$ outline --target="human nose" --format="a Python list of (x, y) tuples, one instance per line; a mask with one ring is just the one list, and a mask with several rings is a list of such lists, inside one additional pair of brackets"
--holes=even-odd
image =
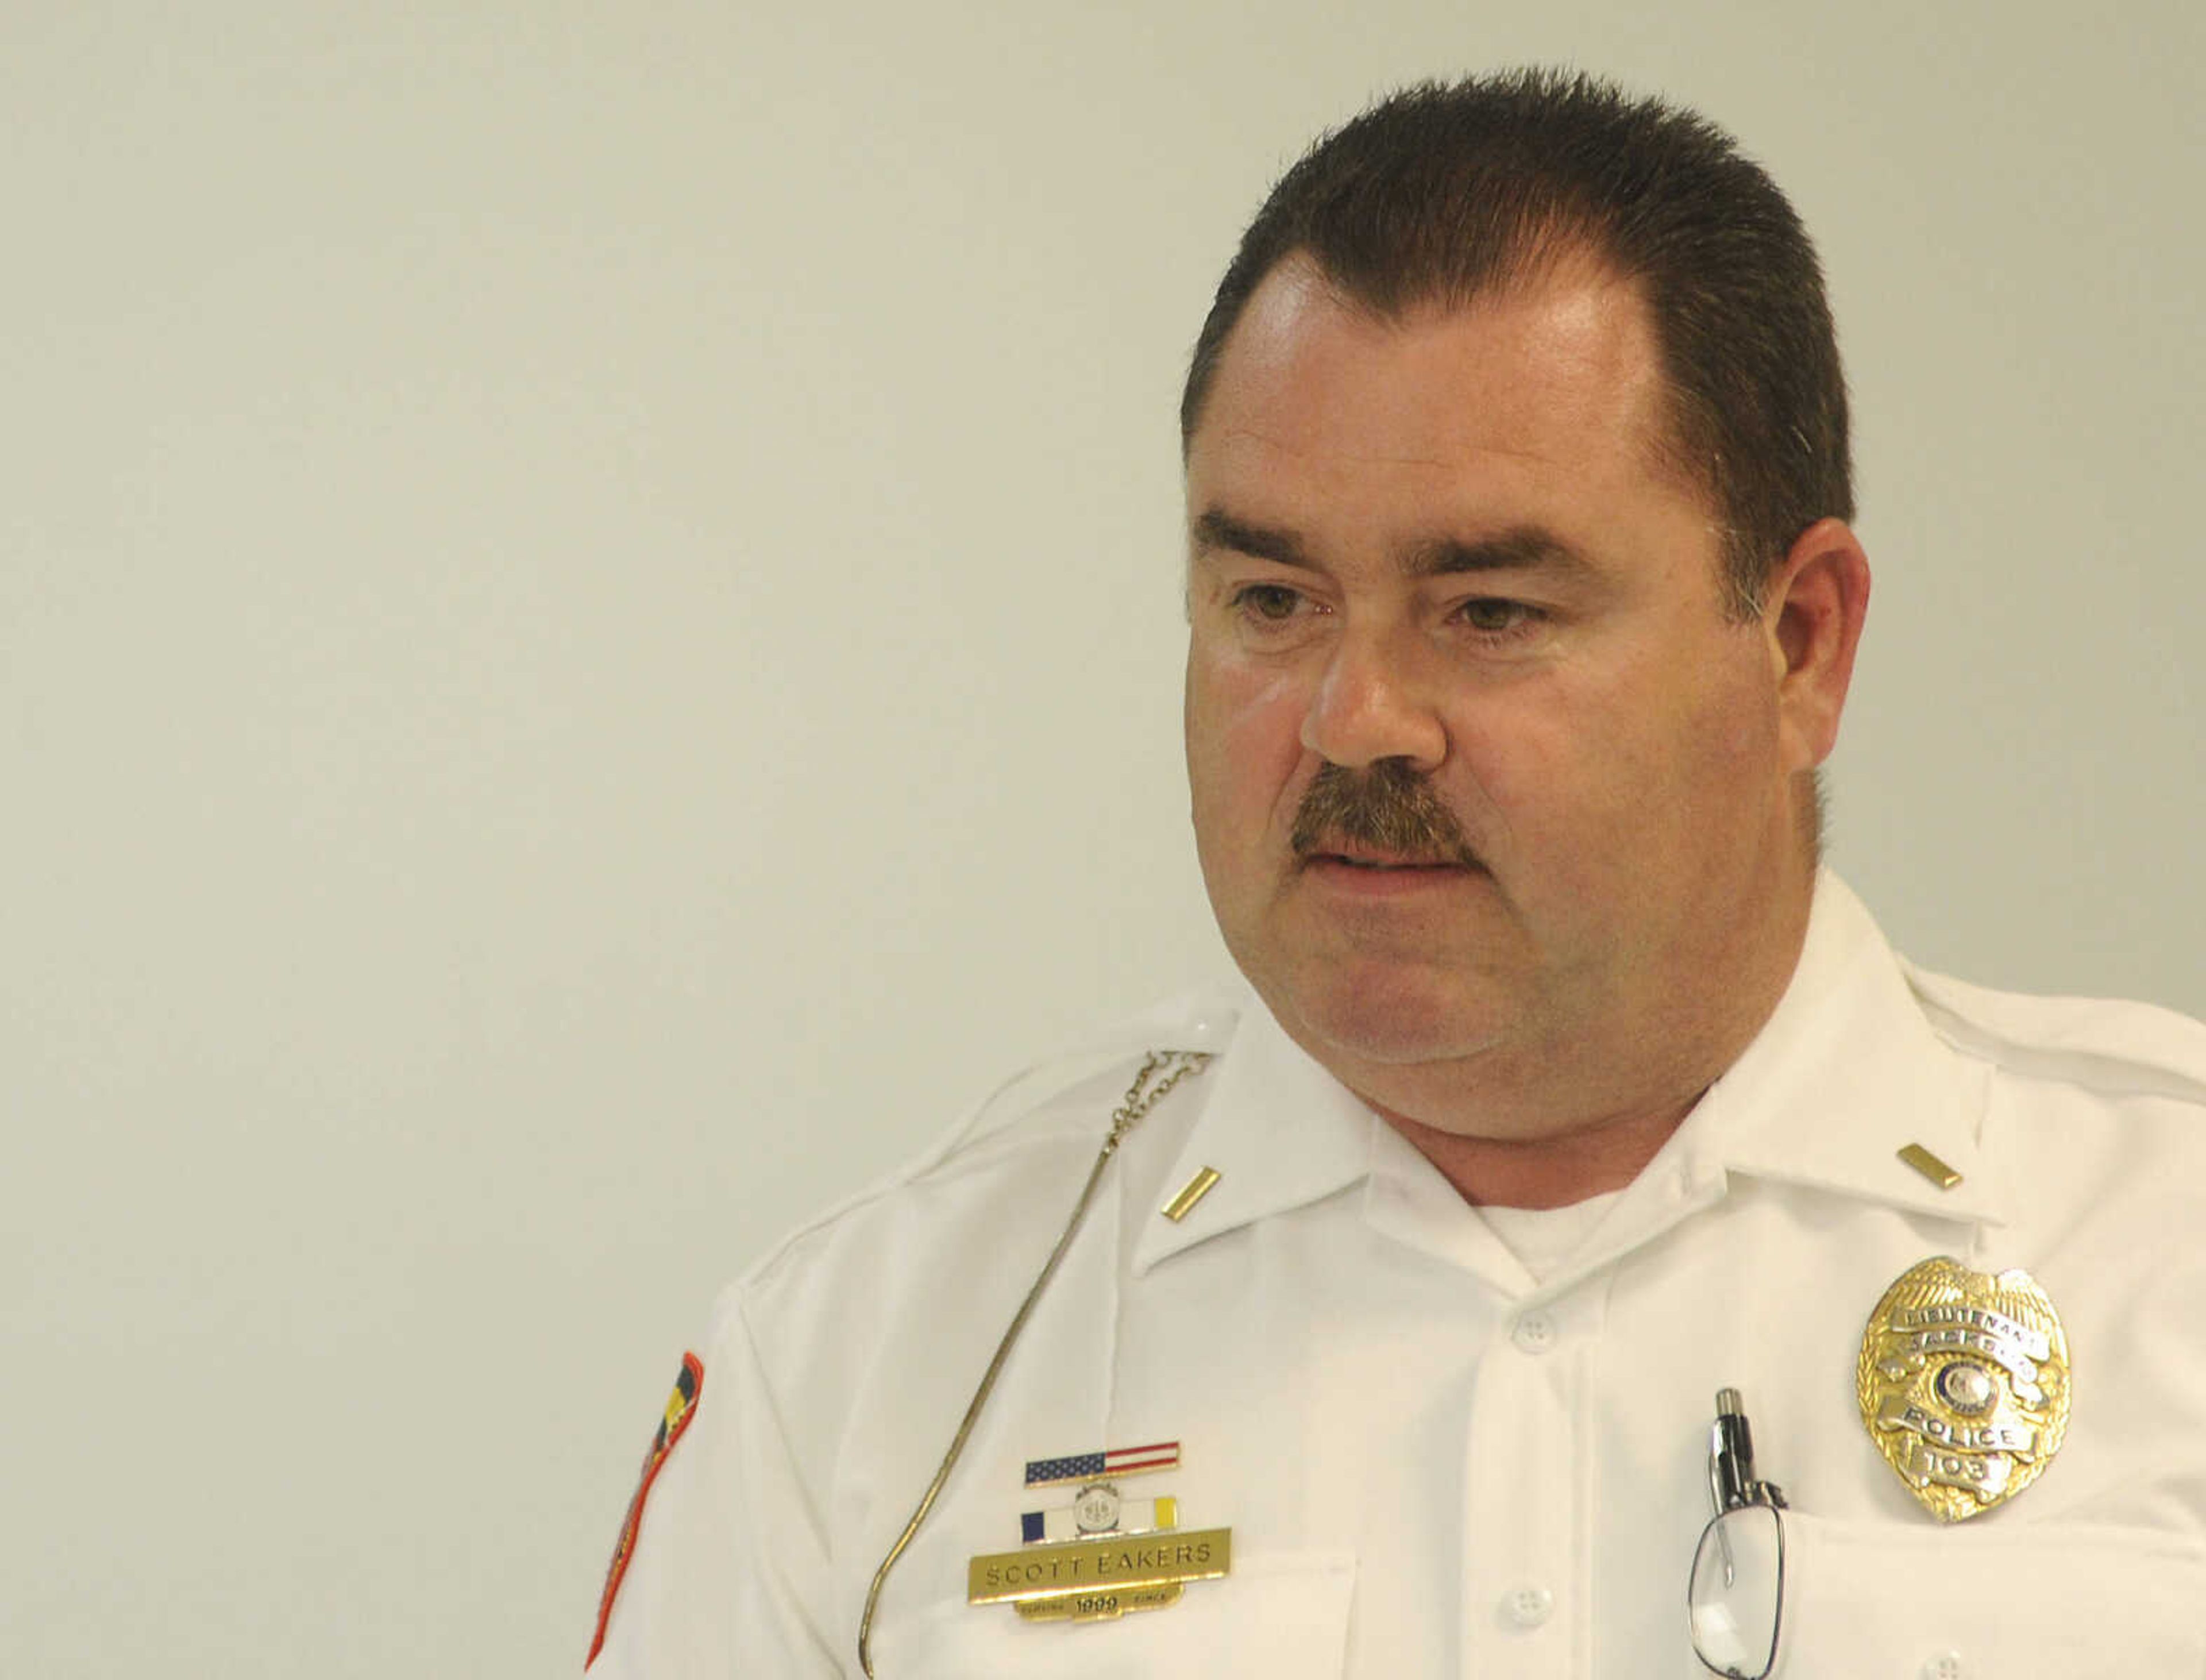
[(1306, 750), (1348, 769), (1362, 769), (1381, 759), (1402, 759), (1423, 772), (1437, 769), (1446, 754), (1446, 734), (1440, 715), (1422, 693), (1413, 673), (1375, 636), (1349, 636), (1338, 641), (1303, 719), (1300, 739)]

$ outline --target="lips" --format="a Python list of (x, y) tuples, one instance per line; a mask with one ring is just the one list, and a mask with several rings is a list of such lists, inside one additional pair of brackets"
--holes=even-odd
[(1483, 871), (1468, 861), (1425, 853), (1381, 852), (1362, 848), (1319, 848), (1299, 859), (1299, 877), (1334, 900), (1368, 905), (1396, 902), (1425, 903), (1432, 894), (1457, 891), (1483, 875)]
[(1375, 872), (1425, 869), (1455, 869), (1465, 867), (1458, 859), (1437, 856), (1395, 855), (1320, 849), (1307, 861), (1345, 865), (1351, 867)]
[(1380, 838), (1339, 831), (1309, 837), (1296, 848), (1300, 863), (1341, 865), (1376, 874), (1393, 871), (1476, 869), (1480, 866), (1468, 847), (1440, 844), (1440, 836), (1422, 845), (1386, 844)]

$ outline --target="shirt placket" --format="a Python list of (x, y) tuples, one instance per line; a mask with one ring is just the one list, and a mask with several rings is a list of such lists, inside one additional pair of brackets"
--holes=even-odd
[(1469, 1680), (1550, 1680), (1585, 1672), (1589, 1597), (1589, 1492), (1592, 1473), (1591, 1392), (1607, 1293), (1598, 1278), (1583, 1280), (1566, 1292), (1525, 1296), (1501, 1319), (1478, 1364), (1465, 1426), (1459, 1673)]

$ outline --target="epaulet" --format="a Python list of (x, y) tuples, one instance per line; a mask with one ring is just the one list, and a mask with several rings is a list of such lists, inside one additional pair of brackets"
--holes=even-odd
[(2154, 1095), (2206, 1105), (2206, 1024), (2156, 1005), (2127, 1001), (2028, 995), (1993, 991), (1903, 963), (1908, 983), (1935, 1031), (1957, 1048), (2025, 1074), (2074, 1083), (2109, 1094)]
[[(1243, 993), (1222, 984), (1182, 994), (1070, 1042), (1016, 1071), (918, 1155), (829, 1207), (777, 1242), (731, 1288), (736, 1290), (766, 1273), (805, 1238), (862, 1206), (921, 1179), (953, 1159), (1079, 1087), (1154, 1050), (1221, 1051), (1230, 1041), (1240, 1013), (1247, 1005)], [(1094, 1117), (1099, 1135), (1105, 1112)]]

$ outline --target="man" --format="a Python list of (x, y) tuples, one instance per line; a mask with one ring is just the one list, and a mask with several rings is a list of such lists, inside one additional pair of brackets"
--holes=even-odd
[(1833, 744), (1869, 590), (1851, 515), (1844, 389), (1813, 250), (1777, 188), (1700, 118), (1585, 80), (1526, 74), (1400, 94), (1327, 138), (1278, 185), (1246, 235), (1198, 341), (1183, 408), (1189, 515), (1187, 757), (1207, 888), (1249, 991), (1169, 1004), (1024, 1081), (921, 1164), (799, 1235), (729, 1293), (660, 1432), (608, 1584), (596, 1675), (1460, 1677), (2206, 1673), (2206, 1029), (2146, 1008), (2004, 998), (1906, 968), (1818, 857), (1816, 769)]

